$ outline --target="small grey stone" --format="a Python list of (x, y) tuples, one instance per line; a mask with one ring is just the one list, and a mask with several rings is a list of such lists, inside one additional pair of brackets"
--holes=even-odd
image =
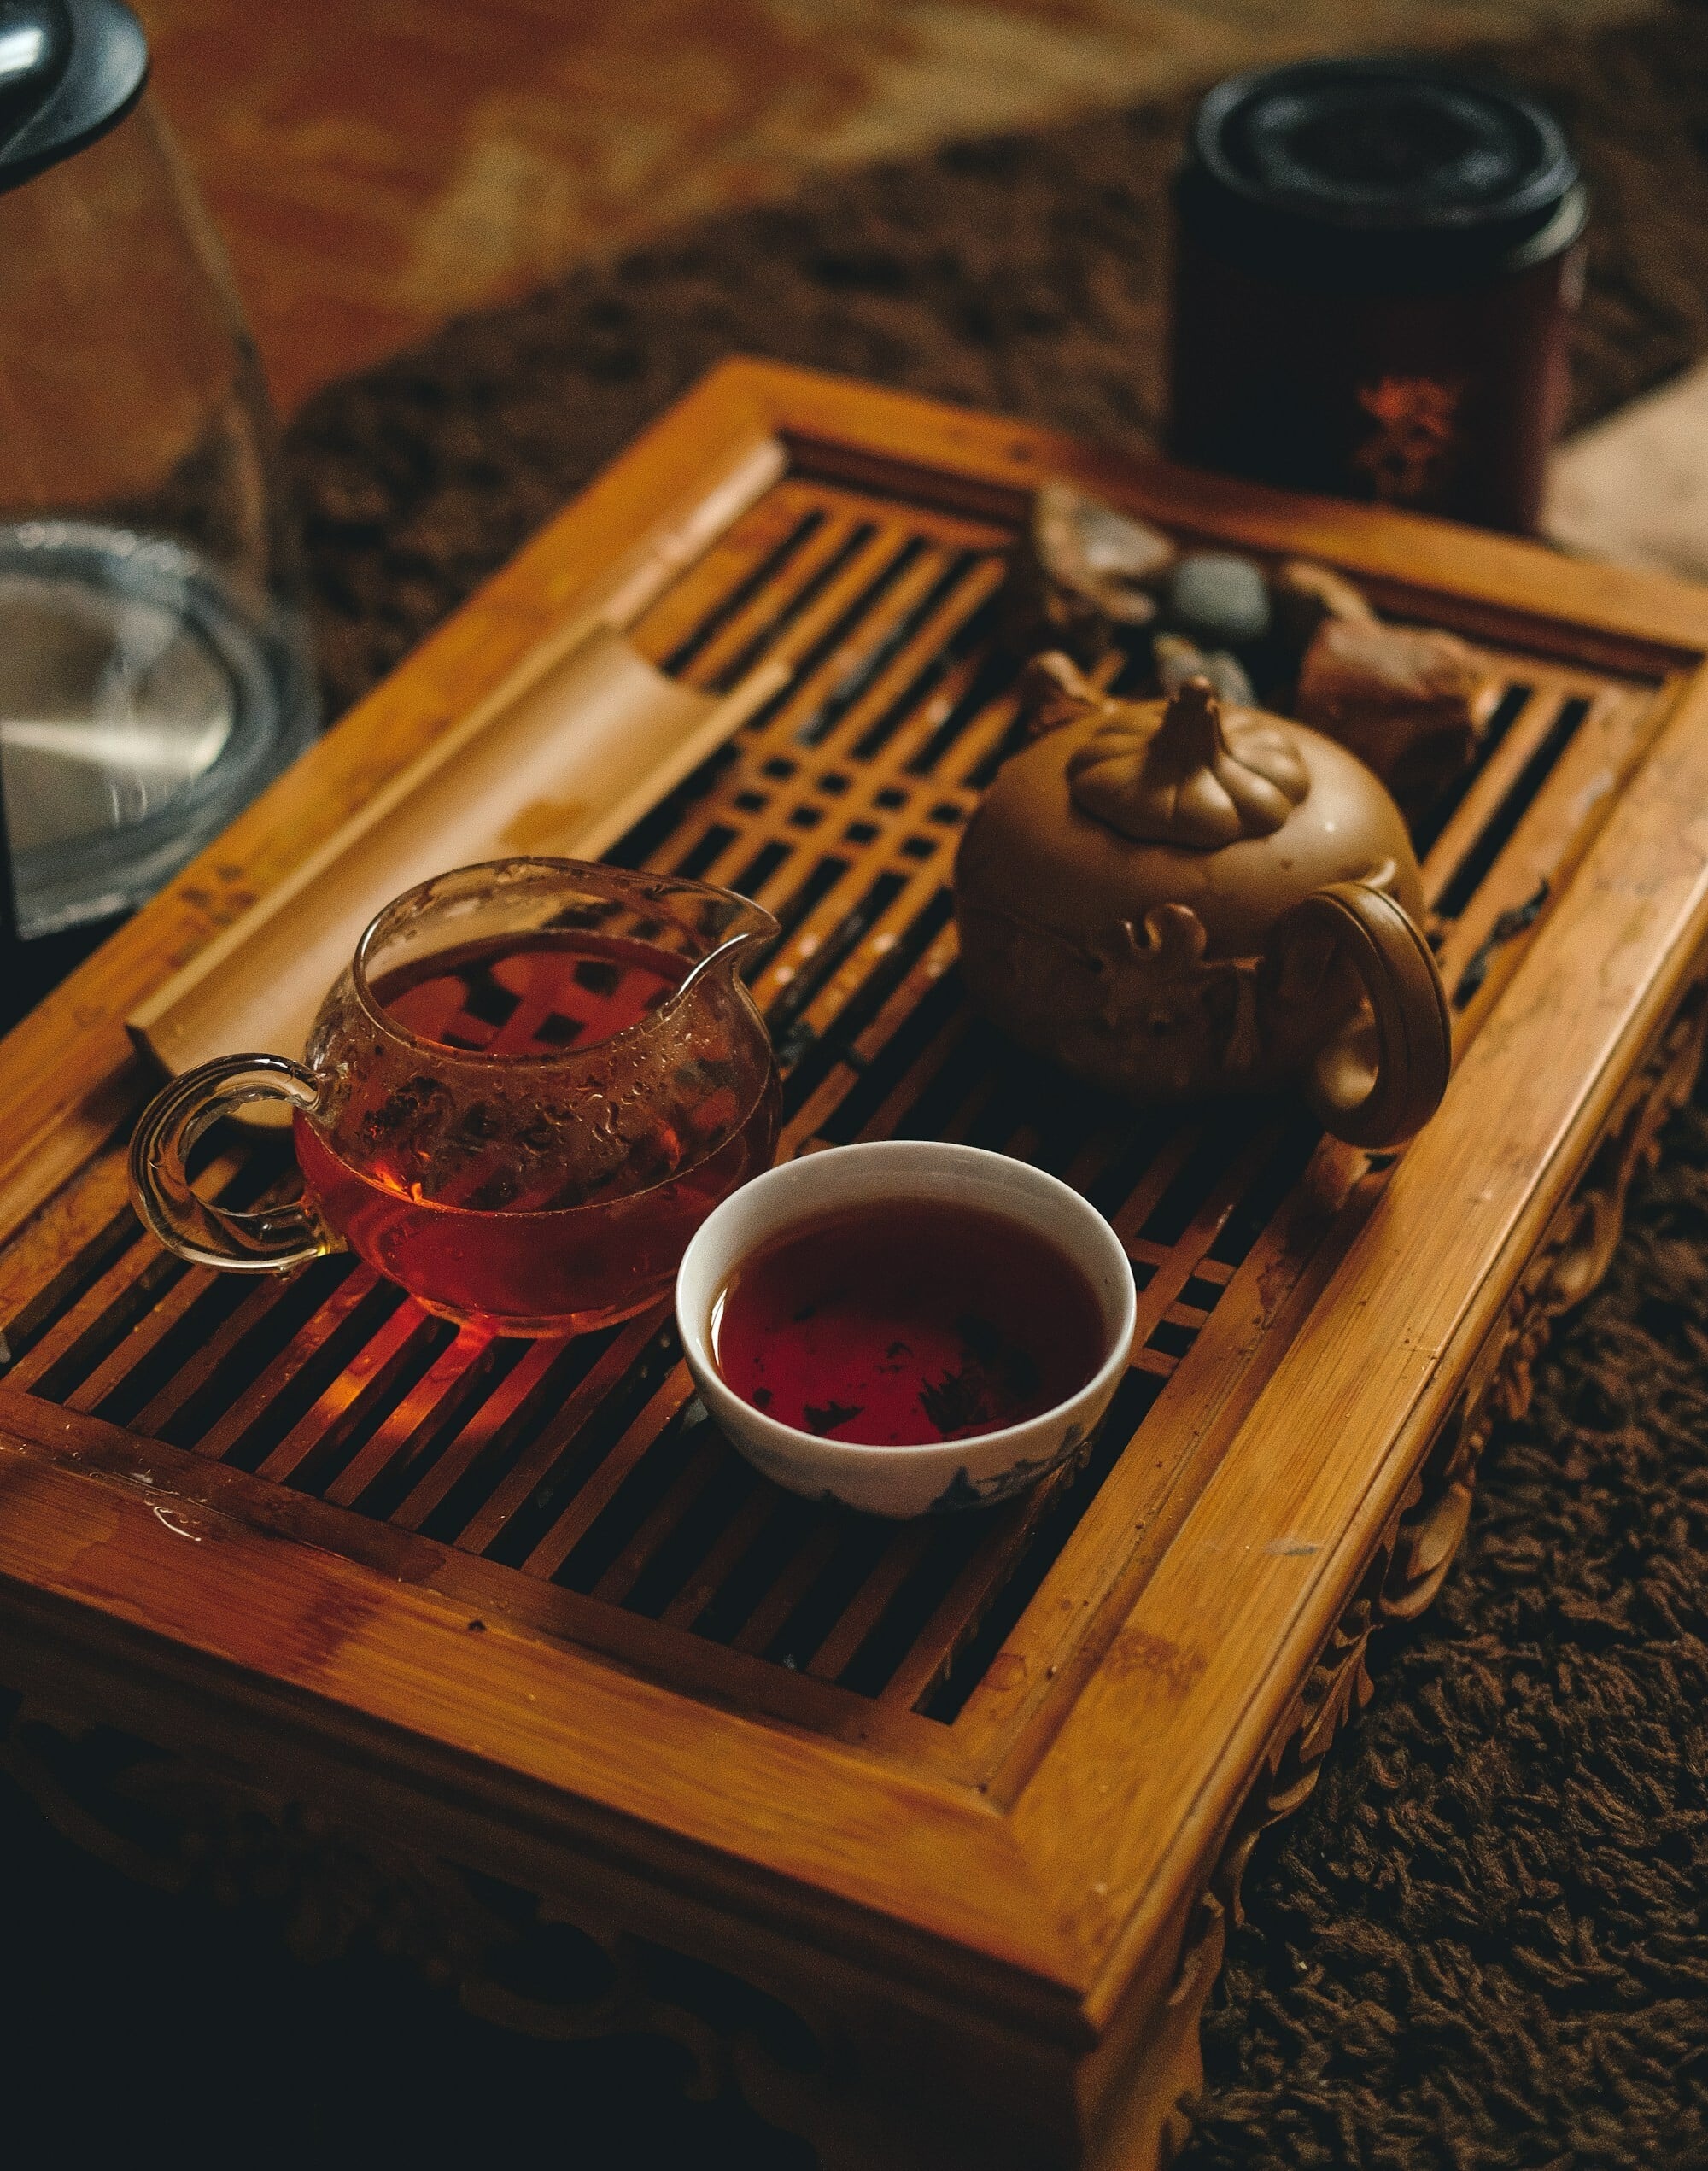
[(1251, 681), (1240, 660), (1228, 651), (1211, 651), (1203, 658), (1204, 675), (1209, 678), (1221, 700), (1228, 705), (1247, 707), (1256, 706), (1256, 694)]
[(1205, 658), (1196, 644), (1180, 635), (1165, 633), (1157, 635), (1153, 642), (1153, 655), (1161, 691), (1171, 697), (1186, 680), (1204, 671)]
[(1255, 694), (1250, 681), (1239, 660), (1225, 650), (1206, 653), (1179, 635), (1164, 634), (1155, 638), (1153, 650), (1160, 685), (1165, 695), (1172, 696), (1189, 679), (1197, 675), (1208, 677), (1221, 701), (1231, 706), (1255, 706)]
[(1170, 584), (1168, 616), (1173, 623), (1191, 635), (1225, 647), (1240, 647), (1263, 639), (1270, 625), (1270, 604), (1266, 582), (1256, 563), (1229, 553), (1196, 553), (1183, 556), (1174, 568)]

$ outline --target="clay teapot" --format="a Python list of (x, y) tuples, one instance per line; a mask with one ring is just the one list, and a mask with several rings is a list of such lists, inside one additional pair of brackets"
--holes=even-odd
[(1018, 1041), (1097, 1086), (1137, 1099), (1267, 1090), (1296, 1079), (1331, 1134), (1365, 1147), (1395, 1144), (1420, 1127), (1441, 1101), (1451, 1064), (1450, 1022), (1438, 971), (1418, 925), (1424, 904), (1418, 867), (1399, 809), (1372, 772), (1332, 740), (1276, 716), (1221, 704), (1207, 678), (1189, 679), (1167, 702), (1120, 700), (1101, 693), (1064, 655), (1035, 658), (1021, 683), (1035, 740), (1006, 763), (968, 824), (957, 857), (956, 887), (964, 979), (974, 1003)]

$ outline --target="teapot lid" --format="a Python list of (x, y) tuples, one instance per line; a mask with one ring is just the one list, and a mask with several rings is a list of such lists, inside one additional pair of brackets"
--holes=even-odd
[(1225, 718), (1208, 679), (1195, 676), (1179, 688), (1156, 714), (1144, 705), (1109, 703), (1099, 729), (1072, 756), (1067, 766), (1072, 799), (1080, 810), (1137, 843), (1154, 842), (1205, 851), (1278, 831), (1310, 791), (1310, 776), (1293, 734), (1281, 721), (1255, 711), (1233, 711)]
[(123, 0), (0, 0), (0, 192), (17, 186), (96, 141), (131, 111), (144, 87), (150, 63), (146, 37), (136, 15)]

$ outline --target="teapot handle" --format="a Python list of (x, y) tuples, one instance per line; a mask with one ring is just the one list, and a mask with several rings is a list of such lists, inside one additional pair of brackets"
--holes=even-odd
[(1427, 943), (1408, 913), (1384, 892), (1360, 881), (1326, 886), (1285, 913), (1274, 933), (1277, 955), (1301, 938), (1325, 944), (1345, 957), (1364, 987), (1374, 1022), (1360, 1015), (1348, 1022), (1313, 1059), (1306, 1083), (1307, 1097), (1328, 1132), (1346, 1143), (1371, 1149), (1395, 1145), (1411, 1137), (1434, 1115), (1446, 1089), (1452, 1062), (1451, 1020), (1440, 974)]

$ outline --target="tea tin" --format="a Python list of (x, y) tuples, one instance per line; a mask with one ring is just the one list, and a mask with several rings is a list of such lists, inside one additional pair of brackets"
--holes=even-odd
[(1581, 293), (1588, 193), (1558, 121), (1524, 92), (1418, 59), (1323, 60), (1243, 75), (1218, 85), (1200, 104), (1175, 191), (1177, 244), (1171, 374), (1170, 449), (1181, 459), (1289, 488), (1385, 502), (1522, 533), (1537, 524), (1548, 448), (1564, 416), (1570, 315)]

